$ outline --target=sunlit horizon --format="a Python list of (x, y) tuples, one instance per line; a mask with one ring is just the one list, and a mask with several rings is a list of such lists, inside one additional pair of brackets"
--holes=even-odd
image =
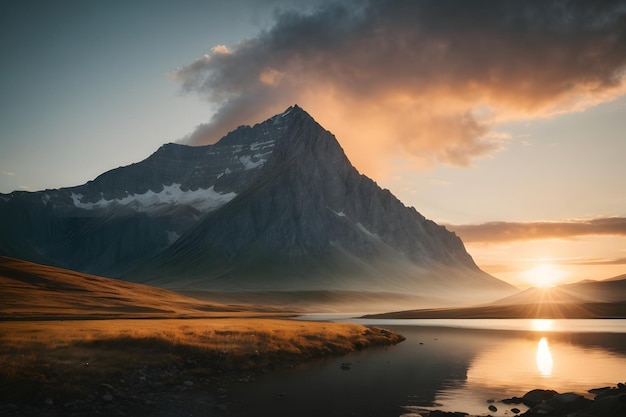
[(553, 287), (562, 282), (567, 275), (568, 274), (551, 263), (542, 263), (524, 273), (524, 276), (529, 284), (538, 288), (544, 288)]
[[(624, 248), (624, 237), (616, 235), (596, 236), (591, 235), (570, 239), (522, 240), (507, 242), (464, 241), (466, 248), (480, 268), (486, 272), (521, 289), (540, 286), (534, 281), (544, 277), (554, 285), (570, 284), (585, 280), (601, 281), (625, 274), (626, 269), (622, 259), (626, 259), (626, 252)], [(550, 273), (555, 273), (551, 279)]]

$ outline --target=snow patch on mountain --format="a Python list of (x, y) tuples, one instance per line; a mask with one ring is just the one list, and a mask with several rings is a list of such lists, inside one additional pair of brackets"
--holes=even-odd
[(218, 179), (225, 175), (227, 175), (231, 173), (232, 171), (228, 168), (226, 168), (224, 172), (220, 173), (216, 178)]
[(330, 209), (333, 213), (339, 217), (346, 217), (346, 215), (343, 211), (343, 210), (339, 212), (333, 211), (335, 210)]
[[(272, 141), (267, 141), (254, 143), (250, 145), (250, 150), (256, 151), (257, 150), (261, 149), (265, 149), (269, 147), (273, 148), (275, 144), (275, 140), (270, 140)], [(264, 132), (265, 134), (269, 134), (269, 132)]]
[(250, 169), (254, 169), (259, 167), (263, 165), (266, 161), (266, 159), (260, 158), (258, 160), (254, 161), (252, 156), (247, 155), (239, 157), (239, 160), (243, 165), (245, 169), (249, 170)]
[(168, 239), (168, 243), (171, 244), (175, 242), (180, 236), (179, 234), (174, 231), (168, 231), (170, 230), (166, 231)]
[(205, 212), (212, 211), (224, 205), (236, 197), (237, 194), (233, 192), (225, 193), (216, 192), (213, 185), (207, 189), (187, 190), (181, 189), (181, 184), (174, 183), (170, 185), (164, 185), (162, 190), (158, 192), (150, 190), (142, 194), (130, 194), (124, 198), (108, 200), (102, 198), (96, 202), (82, 202), (83, 195), (79, 193), (72, 193), (71, 196), (75, 207), (88, 210), (101, 209), (108, 208), (115, 205), (126, 206), (141, 212), (148, 212), (158, 208), (164, 205), (188, 205), (193, 207), (200, 211)]
[(372, 232), (368, 229), (361, 223), (359, 222), (355, 222), (347, 216), (343, 210), (338, 212), (334, 210), (329, 208), (329, 210), (333, 212), (336, 216), (342, 218), (355, 225), (359, 231), (366, 235), (367, 236), (376, 240), (382, 241), (382, 240), (378, 234)]
[(356, 225), (359, 230), (368, 236), (377, 240), (381, 240), (380, 238), (377, 234), (373, 233), (369, 230), (362, 224), (359, 222), (357, 222)]

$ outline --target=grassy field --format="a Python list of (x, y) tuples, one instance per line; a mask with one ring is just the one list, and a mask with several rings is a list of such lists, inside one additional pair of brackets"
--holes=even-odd
[[(39, 407), (46, 403), (65, 404), (92, 398), (84, 410), (84, 416), (103, 409), (97, 408), (105, 392), (115, 392), (118, 407), (129, 401), (139, 405), (156, 400), (149, 394), (167, 395), (189, 387), (188, 381), (219, 381), (242, 372), (263, 372), (280, 367), (290, 366), (310, 359), (342, 354), (372, 346), (388, 345), (400, 342), (403, 338), (389, 331), (355, 325), (309, 322), (286, 319), (293, 313), (274, 308), (203, 301), (161, 289), (84, 274), (0, 256), (0, 404), (27, 404)], [(39, 408), (26, 414), (38, 416)]]
[(42, 403), (47, 397), (63, 402), (83, 398), (103, 384), (112, 384), (130, 374), (136, 369), (149, 367), (160, 372), (173, 366), (187, 369), (184, 379), (194, 375), (206, 377), (241, 371), (255, 371), (290, 365), (313, 358), (342, 354), (370, 346), (392, 344), (401, 341), (401, 337), (381, 329), (372, 329), (357, 325), (291, 321), (282, 319), (229, 318), (225, 319), (83, 320), (55, 321), (16, 321), (0, 323), (0, 403), (25, 402)]

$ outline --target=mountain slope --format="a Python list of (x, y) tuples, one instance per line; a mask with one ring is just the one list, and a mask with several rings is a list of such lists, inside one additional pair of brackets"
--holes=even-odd
[(157, 318), (208, 317), (228, 313), (234, 317), (239, 311), (243, 314), (251, 314), (248, 308), (214, 303), (207, 303), (162, 289), (90, 275), (0, 256), (0, 320), (28, 319), (79, 318)]
[(208, 215), (150, 263), (132, 272), (128, 277), (150, 283), (174, 288), (205, 287), (233, 290), (318, 290), (322, 289), (351, 290), (431, 292), (439, 296), (441, 291), (456, 291), (462, 289), (486, 292), (511, 293), (512, 287), (484, 273), (477, 267), (457, 236), (405, 206), (389, 192), (358, 172), (350, 163), (333, 135), (324, 129), (303, 110), (296, 106), (268, 121), (279, 127), (283, 133), (276, 141), (275, 148), (256, 180), (250, 187), (231, 201)]

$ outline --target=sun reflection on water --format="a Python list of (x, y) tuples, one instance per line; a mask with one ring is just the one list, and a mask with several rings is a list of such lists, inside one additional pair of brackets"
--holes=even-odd
[(533, 331), (549, 331), (553, 330), (553, 320), (545, 319), (533, 319), (531, 322), (531, 327)]
[(553, 361), (547, 339), (544, 337), (542, 337), (538, 344), (536, 356), (536, 361), (537, 367), (542, 376), (546, 377), (550, 377), (552, 374), (553, 365)]

